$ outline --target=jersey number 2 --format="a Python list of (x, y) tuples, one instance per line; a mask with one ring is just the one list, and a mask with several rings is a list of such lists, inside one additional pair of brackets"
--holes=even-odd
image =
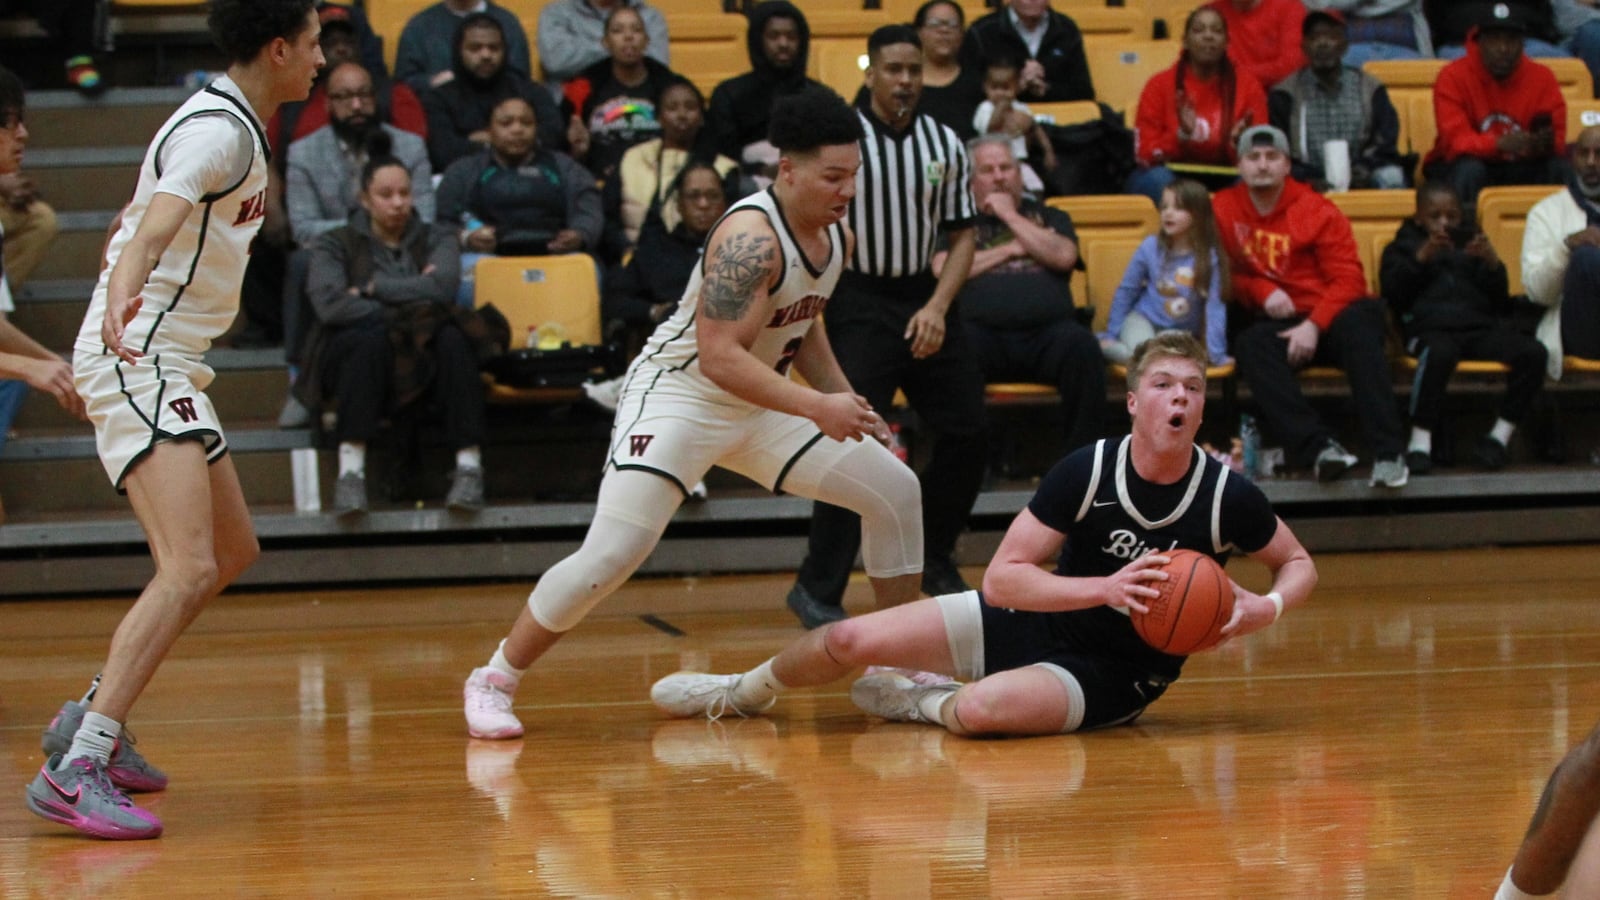
[(803, 341), (803, 337), (797, 337), (788, 342), (784, 347), (775, 366), (776, 371), (781, 375), (787, 376)]

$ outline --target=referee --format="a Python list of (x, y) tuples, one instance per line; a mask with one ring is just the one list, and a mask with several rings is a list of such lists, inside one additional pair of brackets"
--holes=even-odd
[[(869, 37), (865, 92), (856, 105), (865, 134), (860, 144), (862, 158), (848, 220), (855, 237), (854, 253), (825, 311), (827, 337), (851, 386), (878, 410), (888, 410), (899, 388), (934, 436), (932, 453), (921, 479), (925, 539), (922, 590), (935, 595), (967, 590), (952, 560), (954, 546), (977, 497), (986, 460), (986, 431), (982, 372), (968, 348), (952, 304), (968, 273), (974, 255), (976, 210), (969, 192), (969, 163), (963, 146), (953, 130), (915, 111), (922, 91), (922, 49), (916, 30), (902, 24), (880, 27)], [(860, 545), (859, 517), (841, 508), (817, 502), (811, 525), (808, 552), (787, 603), (808, 629), (843, 618), (842, 597)], [(950, 255), (938, 278), (932, 274), (931, 258), (938, 231), (946, 231)]]

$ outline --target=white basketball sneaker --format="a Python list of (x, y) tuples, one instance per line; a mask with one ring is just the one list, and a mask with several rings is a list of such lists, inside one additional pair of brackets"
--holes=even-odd
[(683, 718), (703, 714), (714, 721), (730, 711), (743, 718), (769, 709), (777, 701), (775, 696), (757, 708), (741, 708), (734, 703), (733, 694), (742, 674), (718, 675), (693, 672), (678, 672), (658, 680), (651, 689), (651, 697), (656, 706), (668, 715)]
[(923, 714), (920, 701), (931, 693), (951, 694), (962, 685), (952, 681), (935, 684), (920, 684), (907, 676), (894, 672), (880, 672), (865, 675), (854, 682), (851, 689), (851, 701), (863, 711), (892, 721), (902, 721), (938, 725), (944, 724)]
[(473, 669), (464, 686), (464, 708), (469, 734), (476, 738), (495, 740), (516, 738), (524, 735), (524, 727), (512, 712), (514, 683), (509, 677), (488, 667)]

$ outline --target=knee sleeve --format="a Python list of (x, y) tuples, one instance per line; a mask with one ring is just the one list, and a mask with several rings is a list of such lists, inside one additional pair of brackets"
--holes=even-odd
[(959, 680), (970, 681), (986, 676), (984, 641), (979, 595), (975, 590), (962, 593), (943, 595), (936, 598), (943, 616), (947, 642), (954, 664), (954, 674)]
[(851, 510), (861, 516), (863, 564), (867, 575), (883, 579), (922, 571), (923, 547), (921, 496), (919, 483), (912, 470), (875, 442), (836, 442), (822, 440), (800, 456), (784, 481), (785, 490)]
[(580, 548), (547, 571), (528, 598), (528, 606), (536, 621), (550, 631), (560, 633), (575, 627), (596, 604), (622, 585), (653, 551), (668, 521), (682, 500), (680, 491), (666, 479), (644, 472), (612, 472), (603, 480), (595, 517)]
[(1068, 696), (1067, 713), (1061, 732), (1070, 733), (1078, 730), (1082, 725), (1085, 716), (1086, 706), (1085, 694), (1081, 684), (1073, 674), (1063, 667), (1054, 663), (1045, 662), (1035, 664), (1059, 680), (1065, 688)]

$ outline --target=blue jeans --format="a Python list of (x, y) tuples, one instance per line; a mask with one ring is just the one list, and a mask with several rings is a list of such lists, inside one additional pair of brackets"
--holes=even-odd
[(1372, 42), (1351, 43), (1342, 61), (1345, 66), (1359, 69), (1367, 61), (1377, 60), (1381, 61), (1419, 59), (1425, 58), (1423, 54), (1413, 48), (1392, 44)]
[(1162, 164), (1145, 168), (1136, 168), (1128, 177), (1125, 184), (1124, 193), (1141, 194), (1149, 196), (1159, 209), (1163, 191), (1177, 179), (1177, 175)]
[[(1596, 84), (1595, 96), (1600, 98), (1600, 20), (1593, 20), (1580, 27), (1565, 45), (1572, 54), (1584, 62)], [(1568, 135), (1569, 140), (1575, 139), (1576, 135)]]
[(0, 450), (4, 449), (8, 432), (29, 390), (28, 385), (21, 380), (0, 380)]

